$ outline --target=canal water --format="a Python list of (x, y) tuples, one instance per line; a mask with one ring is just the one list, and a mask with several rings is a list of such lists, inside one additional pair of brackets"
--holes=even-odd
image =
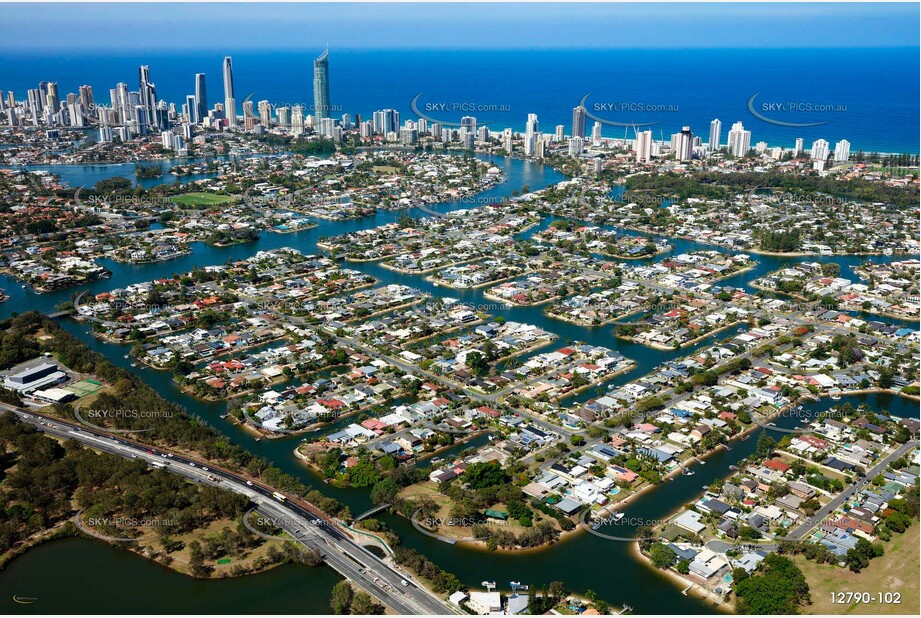
[[(445, 570), (456, 574), (466, 585), (479, 586), (482, 580), (496, 580), (504, 589), (511, 580), (538, 586), (556, 580), (564, 581), (570, 590), (581, 594), (590, 589), (612, 604), (629, 604), (639, 613), (705, 613), (711, 609), (705, 602), (681, 595), (678, 586), (631, 557), (628, 544), (607, 541), (581, 532), (552, 547), (524, 553), (491, 553), (468, 547), (448, 545), (417, 532), (406, 519), (393, 515), (377, 515), (399, 534), (405, 545), (419, 549)], [(46, 313), (81, 290), (95, 293), (188, 271), (194, 267), (246, 258), (258, 251), (288, 246), (313, 254), (320, 238), (397, 221), (401, 213), (383, 211), (365, 219), (341, 222), (319, 221), (319, 227), (290, 234), (264, 233), (253, 243), (220, 248), (194, 243), (192, 254), (172, 261), (145, 265), (127, 265), (104, 260), (113, 277), (73, 289), (38, 295), (8, 278), (0, 277), (0, 285), (12, 296), (0, 306), (0, 317), (35, 308)], [(168, 373), (131, 365), (125, 357), (129, 346), (103, 343), (91, 335), (87, 325), (64, 319), (62, 326), (114, 363), (139, 375), (160, 393), (216, 427), (236, 443), (348, 505), (354, 514), (372, 507), (368, 490), (326, 486), (292, 455), (302, 436), (256, 441), (255, 436), (222, 418), (227, 404), (197, 400), (180, 392)], [(578, 340), (614, 348), (638, 363), (634, 369), (608, 383), (620, 385), (654, 369), (664, 361), (686, 355), (734, 332), (725, 331), (679, 351), (660, 351), (616, 339), (611, 326), (587, 328), (548, 318), (540, 307), (503, 307), (483, 296), (483, 290), (454, 290), (435, 287), (420, 276), (395, 273), (375, 263), (345, 264), (377, 277), (381, 284), (402, 283), (435, 295), (455, 297), (510, 320), (532, 323), (558, 335), (560, 339), (532, 355)], [(226, 590), (217, 582), (196, 582), (169, 572), (158, 577), (163, 599), (195, 597), (196, 607), (212, 611), (267, 613), (277, 610), (264, 604), (266, 599), (283, 604), (303, 594), (325, 605), (336, 576), (328, 569), (285, 568), (232, 581), (229, 585), (244, 591), (228, 604)], [(164, 568), (90, 541), (64, 541), (47, 544), (12, 562), (0, 576), (0, 589), (7, 591), (27, 574), (88, 573), (81, 565), (88, 560), (110, 575)], [(732, 473), (728, 467), (751, 453), (756, 443), (756, 433), (751, 440), (733, 443), (732, 450), (715, 453), (690, 476), (679, 476), (633, 501), (625, 511), (629, 518), (661, 519), (698, 496), (702, 486)], [(478, 195), (478, 204), (502, 199), (523, 188), (538, 189), (566, 178), (540, 163), (500, 157), (481, 157), (503, 170), (506, 181)], [(843, 276), (854, 276), (850, 269), (867, 258), (847, 256), (796, 258), (753, 255), (758, 267), (721, 282), (751, 291), (750, 281), (780, 267), (804, 260), (839, 263)], [(902, 398), (881, 395), (843, 399), (906, 416), (917, 416), (917, 405)], [(99, 166), (70, 166), (66, 173), (53, 166), (72, 186), (91, 185), (101, 179)], [(115, 611), (124, 605), (124, 598), (95, 595), (92, 606), (70, 605), (59, 611)], [(702, 249), (724, 249), (681, 239), (669, 239), (677, 253)], [(447, 457), (486, 442), (485, 435), (466, 445), (456, 445), (440, 456)], [(249, 596), (244, 592), (262, 590), (265, 580), (269, 589), (292, 585), (291, 591)], [(598, 396), (602, 389), (591, 389), (571, 398), (570, 403)], [(521, 236), (528, 237), (550, 225), (554, 218), (548, 218)], [(60, 582), (61, 589), (81, 595), (86, 588)], [(440, 210), (467, 208), (467, 204), (448, 203), (436, 206)], [(294, 611), (311, 614), (313, 606), (303, 602)], [(129, 175), (116, 166), (105, 166), (112, 175)], [(808, 407), (818, 409), (832, 404), (825, 399)], [(183, 601), (176, 611), (197, 611)], [(12, 591), (17, 594), (41, 597), (41, 592)], [(329, 432), (350, 421), (340, 421), (323, 430)], [(151, 612), (169, 611), (159, 606), (147, 608)], [(136, 566), (125, 566), (121, 561), (139, 561)], [(873, 256), (878, 261), (893, 259), (887, 256)], [(409, 211), (413, 215), (426, 216), (421, 211)], [(43, 604), (42, 611), (56, 611)]]
[(341, 578), (331, 568), (283, 565), (262, 573), (236, 578), (201, 580), (188, 577), (130, 552), (96, 541), (72, 538), (47, 543), (31, 550), (11, 562), (0, 576), (0, 611), (4, 614), (186, 614), (331, 614), (329, 603), (331, 589)]

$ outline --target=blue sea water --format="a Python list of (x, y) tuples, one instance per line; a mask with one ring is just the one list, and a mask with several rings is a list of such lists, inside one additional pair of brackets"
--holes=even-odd
[[(330, 50), (330, 84), (332, 104), (338, 111), (369, 118), (373, 110), (391, 107), (400, 111), (403, 118), (415, 118), (409, 104), (419, 93), (418, 108), (433, 118), (453, 122), (468, 114), (498, 130), (508, 126), (522, 131), (529, 112), (538, 114), (541, 131), (552, 132), (555, 125), (564, 124), (570, 133), (573, 107), (588, 93), (585, 105), (593, 116), (621, 123), (651, 122), (656, 140), (688, 125), (707, 142), (710, 121), (717, 117), (723, 122), (722, 143), (732, 123), (740, 120), (752, 133), (752, 145), (762, 140), (771, 145), (791, 146), (797, 137), (804, 138), (807, 148), (814, 139), (849, 140), (853, 150), (919, 153), (919, 51), (917, 47), (865, 49), (546, 50), (487, 51)], [(13, 90), (20, 99), (41, 80), (58, 82), (62, 96), (84, 84), (93, 86), (98, 103), (109, 103), (109, 89), (121, 80), (136, 90), (139, 64), (148, 64), (160, 98), (180, 105), (193, 90), (195, 72), (206, 73), (210, 105), (223, 99), (220, 62), (225, 54), (233, 55), (237, 105), (247, 96), (277, 105), (312, 104), (313, 57), (322, 49), (318, 46), (300, 51), (248, 51), (220, 50), (144, 53), (138, 50), (94, 55), (80, 51), (43, 54), (0, 52), (0, 90)], [(754, 110), (767, 117), (785, 122), (826, 124), (802, 128), (779, 126), (757, 118), (749, 111), (748, 102), (755, 94)], [(605, 137), (633, 137), (633, 129), (605, 125)]]

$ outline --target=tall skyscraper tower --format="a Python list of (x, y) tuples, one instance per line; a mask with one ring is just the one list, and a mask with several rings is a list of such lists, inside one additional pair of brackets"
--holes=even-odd
[(208, 112), (207, 97), (205, 79), (205, 73), (198, 73), (195, 77), (195, 111), (193, 123), (202, 123), (207, 118)]
[(328, 48), (314, 62), (314, 114), (317, 120), (330, 117), (329, 72), (328, 55)]
[(720, 147), (721, 131), (721, 121), (718, 119), (714, 119), (710, 124), (710, 132), (709, 136), (708, 149), (710, 153), (718, 151)]
[(587, 111), (585, 107), (580, 105), (573, 109), (573, 118), (572, 137), (576, 137), (585, 138), (585, 131), (586, 115)]
[(144, 108), (147, 124), (151, 125), (155, 124), (156, 106), (156, 93), (155, 86), (150, 80), (149, 66), (141, 65), (139, 71), (139, 89), (140, 105)]
[(237, 118), (236, 111), (233, 80), (232, 59), (230, 56), (225, 56), (223, 62), (224, 99), (225, 107), (225, 114), (229, 122), (229, 127), (235, 127)]

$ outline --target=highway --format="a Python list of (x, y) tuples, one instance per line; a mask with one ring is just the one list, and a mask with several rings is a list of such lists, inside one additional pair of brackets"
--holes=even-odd
[(91, 449), (151, 463), (156, 462), (166, 464), (164, 470), (184, 477), (194, 482), (213, 485), (244, 495), (256, 506), (258, 511), (271, 518), (297, 542), (320, 553), (327, 564), (353, 583), (398, 613), (408, 615), (443, 615), (460, 613), (419, 584), (407, 573), (400, 572), (351, 539), (337, 524), (305, 503), (290, 498), (280, 501), (272, 497), (275, 490), (208, 463), (190, 459), (165, 450), (135, 443), (124, 438), (85, 428), (28, 410), (0, 403), (0, 412), (12, 412), (47, 435), (79, 441)]

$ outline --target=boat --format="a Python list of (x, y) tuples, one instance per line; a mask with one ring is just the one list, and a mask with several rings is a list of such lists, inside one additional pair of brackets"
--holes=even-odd
[(738, 466), (734, 465), (730, 465), (729, 468), (730, 470), (734, 470), (734, 471), (739, 469)]
[(842, 395), (840, 389), (834, 389), (830, 391), (830, 398), (833, 400), (840, 400)]
[(620, 512), (616, 512), (611, 515), (611, 517), (614, 521), (618, 521), (622, 519), (625, 515), (624, 513)]
[(740, 438), (741, 441), (745, 441), (749, 440), (750, 436), (751, 435), (746, 434)]
[(685, 468), (682, 473), (683, 475), (687, 476), (691, 476), (695, 475), (695, 472), (694, 471), (687, 468)]

